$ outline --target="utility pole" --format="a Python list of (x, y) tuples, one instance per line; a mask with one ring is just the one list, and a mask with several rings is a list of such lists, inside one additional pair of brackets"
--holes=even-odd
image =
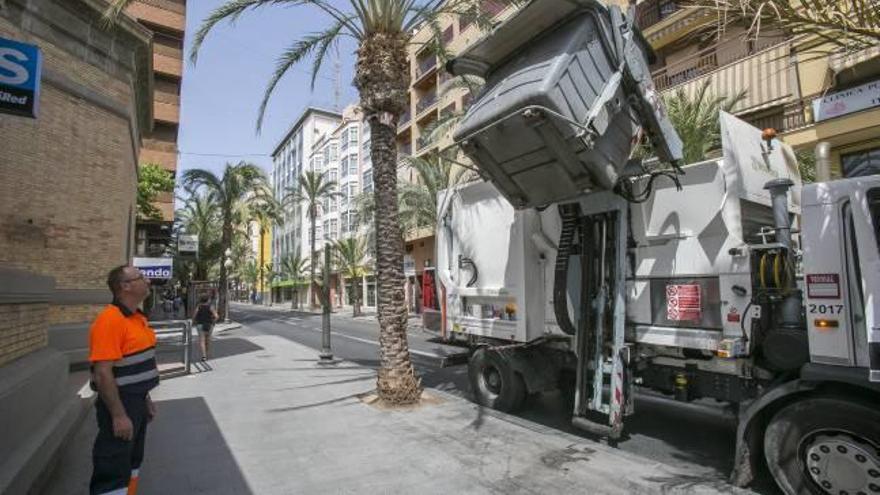
[(341, 94), (340, 85), (341, 73), (341, 66), (340, 62), (338, 48), (336, 51), (336, 56), (334, 62), (334, 110), (339, 111)]
[(329, 286), (330, 280), (330, 245), (325, 242), (324, 251), (323, 283), (321, 288), (322, 312), (322, 350), (319, 356), (318, 365), (335, 365), (338, 361), (334, 359), (331, 348), (330, 303), (330, 290)]

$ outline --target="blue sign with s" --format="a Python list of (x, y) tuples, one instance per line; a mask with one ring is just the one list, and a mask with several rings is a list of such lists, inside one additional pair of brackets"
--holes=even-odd
[(7, 39), (0, 37), (0, 112), (10, 113), (32, 117), (36, 118), (38, 109), (41, 72), (41, 52), (37, 46)]

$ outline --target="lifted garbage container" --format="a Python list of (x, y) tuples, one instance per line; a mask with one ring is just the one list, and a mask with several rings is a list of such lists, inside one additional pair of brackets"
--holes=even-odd
[(467, 112), (453, 138), (516, 208), (535, 207), (571, 198), (587, 190), (614, 190), (641, 129), (651, 137), (660, 158), (673, 163), (681, 159), (681, 142), (665, 115), (650, 77), (647, 60), (652, 54), (649, 46), (616, 6), (607, 7), (592, 0), (534, 0), (449, 64), (447, 70), (457, 75), (476, 75), (487, 80), (484, 88)]

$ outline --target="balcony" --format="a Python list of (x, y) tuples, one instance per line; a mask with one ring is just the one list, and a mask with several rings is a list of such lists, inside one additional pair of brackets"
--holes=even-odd
[(409, 110), (407, 110), (401, 114), (399, 118), (398, 125), (398, 129), (400, 129), (408, 125), (411, 119), (411, 114)]
[(732, 96), (743, 90), (747, 90), (745, 96), (733, 110), (738, 113), (755, 111), (789, 102), (792, 95), (789, 58), (790, 43), (777, 41), (769, 47), (757, 43), (752, 46), (746, 44), (738, 51), (721, 53), (714, 46), (700, 52), (694, 56), (663, 68), (653, 73), (654, 82), (657, 89), (665, 93), (681, 90), (690, 95), (694, 95), (701, 86), (708, 80), (710, 94), (718, 96)]
[(670, 16), (682, 8), (677, 2), (666, 0), (648, 0), (641, 3), (636, 6), (636, 23), (640, 30), (644, 30), (653, 25)]
[(423, 58), (417, 58), (415, 72), (415, 76), (414, 83), (417, 83), (423, 80), (428, 74), (432, 74), (437, 67), (437, 56), (433, 54)]
[(416, 109), (416, 116), (420, 115), (427, 110), (437, 104), (437, 95), (436, 91), (423, 97), (417, 102)]
[(422, 136), (417, 139), (416, 148), (417, 152), (421, 152), (435, 143), (429, 136)]

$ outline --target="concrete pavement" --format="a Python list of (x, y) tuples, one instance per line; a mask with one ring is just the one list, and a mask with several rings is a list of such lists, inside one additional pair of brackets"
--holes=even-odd
[[(217, 358), (193, 375), (164, 380), (152, 395), (159, 405), (159, 416), (149, 429), (146, 461), (142, 469), (141, 494), (209, 493), (214, 494), (368, 493), (627, 493), (744, 493), (715, 480), (703, 480), (679, 469), (481, 407), (460, 398), (429, 389), (426, 403), (410, 410), (387, 410), (368, 403), (374, 384), (374, 371), (346, 361), (331, 369), (316, 366), (317, 351), (274, 335), (239, 335), (234, 332), (216, 338)], [(95, 418), (89, 417), (68, 447), (46, 494), (85, 493), (90, 469), (89, 457)]]

